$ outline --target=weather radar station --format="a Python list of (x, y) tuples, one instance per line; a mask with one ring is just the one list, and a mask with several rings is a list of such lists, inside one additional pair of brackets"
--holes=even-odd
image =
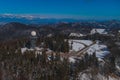
[(31, 36), (36, 36), (36, 31), (31, 31)]
[(31, 48), (35, 48), (36, 46), (37, 34), (37, 32), (35, 31), (31, 31), (31, 37), (30, 35), (31, 44)]

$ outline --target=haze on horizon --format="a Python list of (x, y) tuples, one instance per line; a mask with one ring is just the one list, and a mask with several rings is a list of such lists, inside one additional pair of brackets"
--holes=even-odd
[(70, 18), (81, 19), (79, 18), (84, 19), (120, 19), (120, 0), (0, 0), (0, 14), (13, 14), (22, 15), (20, 14), (29, 15), (38, 15), (50, 18)]

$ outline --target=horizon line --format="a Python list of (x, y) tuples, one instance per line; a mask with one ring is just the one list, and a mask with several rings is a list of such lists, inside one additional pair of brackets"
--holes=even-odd
[(108, 16), (110, 17), (106, 16), (88, 16), (80, 15), (82, 16), (72, 15), (65, 15), (51, 14), (28, 14), (26, 13), (22, 14), (8, 13), (0, 13), (0, 15), (6, 16), (10, 16), (23, 17), (32, 19), (36, 18), (47, 19), (69, 19), (82, 20), (120, 20), (120, 16), (115, 16), (117, 17), (113, 16)]

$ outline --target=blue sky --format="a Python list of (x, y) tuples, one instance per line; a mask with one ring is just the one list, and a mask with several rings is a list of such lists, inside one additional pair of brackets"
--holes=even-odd
[(120, 0), (0, 0), (0, 14), (25, 14), (40, 15), (50, 17), (64, 17), (62, 18), (67, 17), (74, 18), (91, 19), (120, 19)]

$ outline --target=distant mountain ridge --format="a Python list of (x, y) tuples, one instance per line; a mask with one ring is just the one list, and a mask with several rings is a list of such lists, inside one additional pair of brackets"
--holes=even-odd
[[(100, 21), (104, 21), (104, 20), (98, 20), (90, 19), (86, 20), (88, 19), (84, 19), (80, 18), (82, 19), (67, 18), (64, 18), (60, 17), (62, 18), (57, 18), (47, 17), (40, 15), (42, 16), (38, 15), (34, 15), (22, 14), (24, 15), (20, 14), (0, 14), (0, 24), (5, 24), (11, 22), (17, 22), (27, 24), (49, 24), (54, 23), (65, 22), (69, 22), (67, 23), (72, 22), (91, 22)], [(105, 21), (107, 21), (109, 20), (105, 20)], [(115, 20), (110, 20), (113, 21)], [(117, 21), (116, 19), (115, 21)]]
[(69, 23), (64, 22), (51, 24), (47, 24), (41, 25), (33, 23), (35, 24), (28, 24), (17, 22), (10, 22), (0, 25), (0, 40), (6, 40), (10, 39), (23, 37), (27, 37), (29, 36), (31, 31), (33, 30), (37, 31), (40, 35), (47, 35), (52, 33), (53, 34), (60, 33), (65, 34), (76, 33), (89, 34), (90, 32), (93, 28), (106, 29), (109, 31), (113, 31), (118, 32), (116, 31), (120, 30), (120, 21), (119, 21), (113, 20), (115, 21), (110, 21), (96, 22), (98, 21), (92, 22), (75, 22), (71, 23), (67, 22)]
[(13, 38), (17, 38), (24, 37), (30, 35), (30, 32), (33, 30), (37, 30), (37, 28), (35, 27), (29, 26), (21, 23), (15, 22), (10, 22), (12, 23), (8, 23), (4, 25), (1, 27), (0, 28), (0, 38), (1, 40), (8, 39), (8, 40)]
[(0, 17), (0, 24), (4, 24), (10, 22), (18, 22), (26, 24), (47, 24), (61, 22), (78, 22), (81, 21), (77, 19), (65, 18), (49, 18), (40, 16), (30, 15), (20, 15), (6, 14), (1, 14)]

